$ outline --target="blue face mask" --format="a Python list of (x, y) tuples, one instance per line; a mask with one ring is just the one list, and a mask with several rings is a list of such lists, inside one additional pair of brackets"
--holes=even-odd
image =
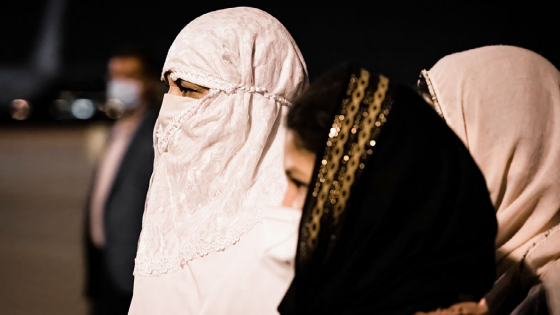
[(141, 94), (141, 82), (134, 80), (120, 80), (112, 80), (107, 83), (107, 89), (106, 94), (108, 102), (112, 106), (123, 107), (121, 108), (115, 108), (115, 109), (124, 111), (129, 110), (135, 108), (138, 104), (140, 100)]

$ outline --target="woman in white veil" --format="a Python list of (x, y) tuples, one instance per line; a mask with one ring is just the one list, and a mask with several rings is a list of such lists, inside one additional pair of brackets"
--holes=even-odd
[[(251, 8), (232, 8), (208, 13), (192, 21), (179, 34), (170, 48), (161, 76), (171, 87), (165, 96), (154, 134), (155, 162), (148, 194), (136, 260), (134, 296), (129, 314), (216, 314), (215, 295), (223, 279), (245, 267), (255, 256), (250, 254), (258, 233), (263, 211), (267, 206), (280, 204), (286, 188), (286, 181), (282, 166), (284, 129), (284, 117), (290, 100), (301, 92), (307, 84), (307, 72), (304, 60), (295, 42), (281, 23), (265, 12)], [(291, 280), (289, 276), (285, 281), (286, 289)], [(295, 219), (294, 232), (299, 223)], [(275, 304), (269, 312), (275, 312)], [(281, 295), (274, 299), (280, 301)]]

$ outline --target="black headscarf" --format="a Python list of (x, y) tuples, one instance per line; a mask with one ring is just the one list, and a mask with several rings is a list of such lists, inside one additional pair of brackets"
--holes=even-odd
[[(330, 74), (318, 80), (295, 102), (287, 126), (297, 133), (300, 128), (315, 129), (322, 132), (322, 152), (318, 151), (316, 165), (303, 211), (296, 258), (296, 275), (279, 308), (280, 314), (412, 314), (419, 311), (429, 311), (463, 301), (478, 301), (492, 285), (495, 278), (494, 243), (497, 227), (496, 219), (483, 176), (461, 141), (417, 94), (405, 87), (390, 85), (385, 77), (371, 74), (364, 70), (342, 70)], [(324, 105), (323, 112), (330, 109), (330, 127), (309, 121), (298, 125), (298, 116), (306, 117), (305, 111), (318, 110), (312, 103)], [(313, 151), (309, 136), (299, 134), (304, 144)]]

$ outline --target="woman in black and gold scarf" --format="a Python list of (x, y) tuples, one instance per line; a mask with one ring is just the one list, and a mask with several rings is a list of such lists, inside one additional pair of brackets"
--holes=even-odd
[[(286, 139), (285, 166), (290, 183), (284, 206), (303, 206), (296, 260), (296, 275), (279, 308), (280, 314), (411, 314), (445, 308), (457, 303), (479, 301), (493, 283), (495, 273), (494, 256), (494, 240), (496, 233), (496, 219), (483, 176), (463, 144), (430, 107), (414, 92), (405, 87), (391, 85), (386, 77), (371, 74), (365, 70), (338, 70), (318, 79), (294, 104), (288, 116), (288, 134)], [(477, 312), (460, 308), (453, 309), (455, 313)]]

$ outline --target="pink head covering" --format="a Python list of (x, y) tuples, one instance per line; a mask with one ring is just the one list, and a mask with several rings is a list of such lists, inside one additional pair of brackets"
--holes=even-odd
[(552, 64), (538, 54), (521, 48), (508, 46), (490, 46), (449, 55), (442, 59), (429, 71), (423, 71), (436, 109), (465, 144), (485, 176), (492, 201), (496, 209), (499, 226), (496, 242), (499, 275), (505, 272), (508, 267), (524, 258), (535, 274), (539, 275), (545, 272), (547, 267), (560, 257), (559, 227), (560, 219), (560, 73)]

